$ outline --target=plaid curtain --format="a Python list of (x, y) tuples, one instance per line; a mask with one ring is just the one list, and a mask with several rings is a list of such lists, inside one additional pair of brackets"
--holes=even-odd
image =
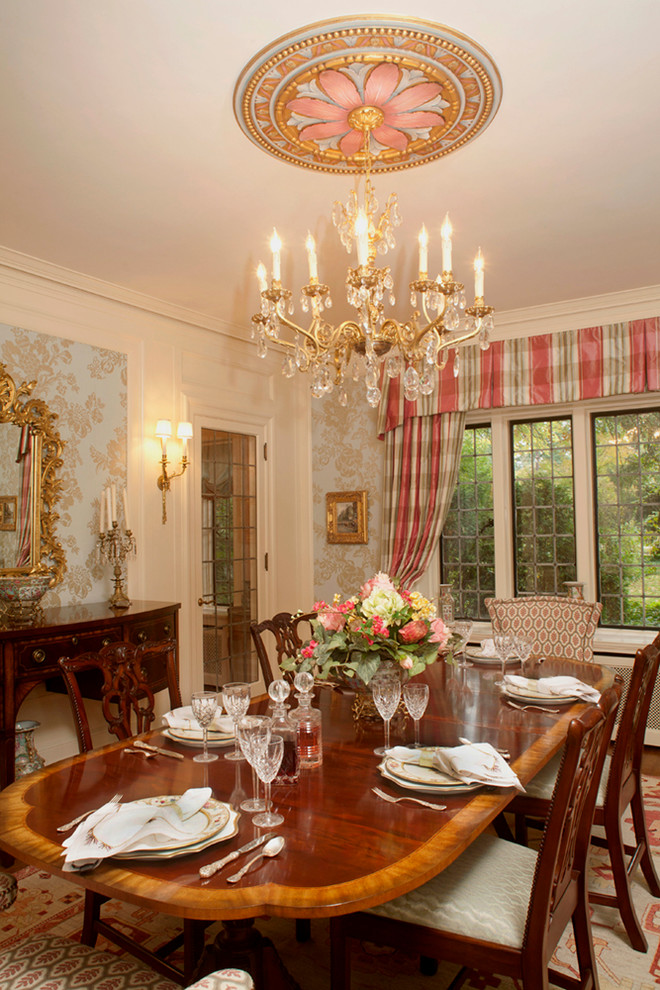
[(411, 418), (386, 435), (383, 513), (382, 567), (390, 576), (397, 577), (403, 584), (410, 585), (423, 574), (442, 530), (456, 482), (459, 466), (465, 419), (465, 413), (451, 413), (443, 415)]
[(409, 584), (423, 575), (440, 534), (452, 497), (459, 466), (465, 415), (467, 410), (572, 402), (600, 397), (660, 390), (660, 316), (594, 328), (495, 342), (484, 352), (477, 345), (461, 349), (459, 375), (454, 377), (451, 358), (439, 374), (438, 390), (411, 403), (405, 400), (399, 379), (385, 379), (379, 413), (379, 435), (385, 437), (386, 447), (383, 500), (382, 566), (390, 574)]
[(592, 328), (494, 342), (486, 352), (476, 345), (461, 349), (459, 375), (455, 379), (451, 357), (439, 375), (439, 387), (433, 394), (412, 402), (405, 401), (399, 379), (385, 380), (379, 416), (379, 434), (383, 435), (411, 417), (437, 415), (445, 412), (570, 402), (615, 395), (660, 390), (660, 316)]

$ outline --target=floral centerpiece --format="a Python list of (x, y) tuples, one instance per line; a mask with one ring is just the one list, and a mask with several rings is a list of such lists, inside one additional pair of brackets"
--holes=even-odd
[(392, 662), (413, 677), (437, 659), (439, 651), (445, 648), (451, 639), (451, 631), (436, 614), (435, 606), (419, 593), (399, 587), (387, 574), (380, 572), (362, 586), (358, 595), (344, 601), (336, 594), (331, 604), (321, 601), (315, 603), (316, 618), (311, 621), (313, 636), (296, 657), (284, 659), (280, 664), (284, 671), (311, 671), (318, 679), (358, 679), (366, 686), (384, 662)]

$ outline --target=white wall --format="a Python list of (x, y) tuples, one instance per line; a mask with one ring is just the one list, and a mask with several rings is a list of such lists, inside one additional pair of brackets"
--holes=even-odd
[[(137, 541), (137, 558), (128, 566), (128, 589), (131, 599), (181, 602), (181, 683), (184, 696), (200, 683), (202, 648), (201, 610), (196, 603), (201, 594), (198, 457), (201, 425), (222, 423), (241, 430), (257, 424), (269, 439), (269, 458), (264, 467), (264, 499), (259, 547), (269, 554), (269, 571), (260, 574), (260, 613), (267, 614), (313, 601), (311, 453), (309, 394), (306, 381), (284, 382), (280, 373), (280, 358), (274, 353), (264, 361), (257, 359), (255, 346), (234, 328), (91, 279), (1, 249), (0, 254), (0, 323), (124, 353), (127, 357), (126, 461), (131, 525)], [(158, 418), (191, 419), (196, 427), (191, 466), (185, 477), (173, 481), (168, 500), (168, 523), (161, 523), (161, 494), (155, 482), (160, 472), (160, 443), (152, 434)], [(36, 689), (26, 701), (20, 714), (43, 722), (36, 744), (48, 761), (75, 751), (69, 713), (62, 701)], [(95, 538), (97, 478), (81, 466), (82, 506), (90, 513), (89, 546), (80, 548), (81, 555), (88, 554)], [(108, 598), (111, 592), (110, 571), (106, 567), (105, 590)]]

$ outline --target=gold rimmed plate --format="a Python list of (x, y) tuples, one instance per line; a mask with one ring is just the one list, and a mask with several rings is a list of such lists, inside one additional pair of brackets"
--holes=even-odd
[[(197, 736), (189, 733), (179, 733), (176, 729), (161, 729), (163, 735), (180, 744), (186, 746), (190, 746), (199, 749), (203, 746), (203, 737), (201, 733)], [(234, 735), (222, 735), (218, 733), (209, 733), (207, 743), (208, 747), (217, 747), (229, 745), (234, 742)]]
[[(220, 836), (228, 838), (234, 833), (231, 829), (236, 827), (237, 813), (228, 805), (213, 798), (209, 798), (200, 810), (185, 820), (177, 821), (176, 828), (179, 834), (174, 835), (146, 836), (142, 839), (136, 839), (136, 845), (117, 854), (115, 858), (130, 858), (141, 857), (145, 854), (159, 856), (164, 854), (183, 855), (195, 848), (203, 847), (212, 841), (219, 841)], [(117, 840), (113, 833), (115, 826), (113, 820), (106, 816), (92, 828), (93, 838), (100, 843), (106, 845)], [(180, 795), (165, 795), (140, 799), (128, 804), (137, 807), (153, 807), (154, 812), (159, 808), (173, 807), (180, 798)]]
[(422, 789), (426, 792), (459, 793), (474, 790), (484, 785), (480, 783), (466, 783), (431, 767), (421, 766), (415, 762), (402, 761), (393, 757), (386, 757), (378, 768), (384, 776), (400, 785), (409, 789)]
[(545, 705), (549, 704), (558, 705), (571, 704), (579, 700), (578, 695), (561, 695), (535, 690), (533, 686), (534, 681), (530, 681), (527, 686), (520, 686), (513, 684), (505, 684), (502, 689), (503, 694), (516, 700), (529, 704), (534, 704)]

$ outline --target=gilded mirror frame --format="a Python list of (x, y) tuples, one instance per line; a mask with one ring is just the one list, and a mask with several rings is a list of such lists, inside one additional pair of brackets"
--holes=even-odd
[(24, 382), (17, 386), (4, 364), (0, 362), (0, 423), (8, 423), (29, 431), (33, 442), (30, 478), (31, 504), (31, 536), (30, 559), (27, 565), (0, 569), (1, 575), (32, 575), (51, 573), (50, 588), (61, 582), (66, 569), (65, 552), (55, 536), (55, 525), (59, 517), (54, 507), (61, 497), (62, 482), (57, 474), (63, 463), (61, 456), (64, 444), (55, 425), (57, 417), (43, 400), (31, 397), (36, 381)]

